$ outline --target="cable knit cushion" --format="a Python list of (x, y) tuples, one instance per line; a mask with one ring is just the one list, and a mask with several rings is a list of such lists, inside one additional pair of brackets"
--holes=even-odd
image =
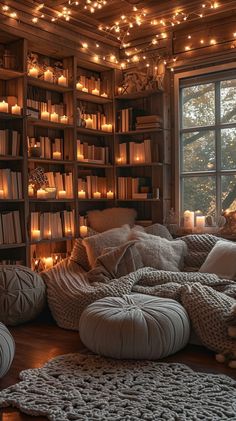
[(188, 251), (184, 259), (184, 271), (188, 271), (190, 267), (192, 271), (198, 271), (206, 259), (209, 253), (215, 245), (220, 238), (210, 234), (190, 234), (181, 238), (186, 244), (188, 248)]
[(44, 306), (46, 301), (46, 294), (44, 282), (38, 274), (25, 267), (9, 265), (10, 266), (0, 266), (0, 321), (7, 325), (16, 325), (30, 320), (37, 316), (40, 313)]
[(167, 228), (164, 225), (158, 223), (145, 227), (145, 229), (144, 229), (146, 233), (151, 234), (157, 236), (161, 236), (159, 237), (165, 238), (169, 240), (173, 240), (173, 238), (171, 234)]
[(1, 378), (6, 374), (10, 367), (15, 353), (15, 343), (13, 338), (9, 331), (4, 324), (0, 323), (0, 378)]
[(103, 232), (111, 229), (120, 227), (123, 225), (127, 224), (134, 227), (135, 220), (137, 213), (135, 209), (123, 208), (118, 207), (116, 208), (110, 208), (102, 210), (103, 211), (97, 210), (89, 211), (87, 212), (88, 218), (88, 224), (90, 227), (98, 232)]
[(134, 295), (125, 295), (122, 297), (109, 297), (98, 300), (87, 307), (82, 314), (79, 327), (80, 337), (87, 348), (98, 354), (109, 357), (120, 359), (159, 359), (175, 353), (186, 345), (189, 339), (190, 331), (190, 325), (188, 316), (184, 308), (177, 302), (171, 299), (166, 299), (140, 294)]

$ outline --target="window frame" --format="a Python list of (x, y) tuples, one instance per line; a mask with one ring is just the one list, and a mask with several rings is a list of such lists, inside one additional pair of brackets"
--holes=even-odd
[[(216, 182), (216, 217), (219, 217), (221, 213), (221, 197), (222, 193), (221, 188), (221, 179), (222, 175), (236, 175), (236, 170), (221, 169), (221, 143), (220, 141), (222, 128), (236, 128), (236, 123), (221, 123), (220, 118), (220, 82), (223, 80), (227, 80), (236, 79), (235, 68), (236, 70), (236, 62), (232, 62), (227, 64), (204, 68), (192, 71), (187, 71), (174, 74), (174, 106), (176, 111), (174, 116), (175, 120), (175, 204), (175, 208), (179, 216), (179, 222), (183, 210), (182, 206), (183, 202), (181, 183), (184, 178), (198, 176), (200, 177), (213, 175)], [(211, 83), (215, 83), (215, 125), (187, 128), (182, 128), (182, 88), (199, 84)], [(181, 138), (184, 133), (188, 133), (196, 131), (205, 131), (208, 130), (213, 130), (215, 134), (216, 160), (216, 165), (214, 170), (205, 171), (181, 172), (181, 166), (183, 154)]]

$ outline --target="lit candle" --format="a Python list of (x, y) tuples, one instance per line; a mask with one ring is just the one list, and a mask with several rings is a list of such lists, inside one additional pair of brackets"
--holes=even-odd
[(0, 191), (0, 199), (4, 199), (4, 191), (2, 188)]
[(107, 124), (107, 130), (108, 132), (112, 132), (112, 124)]
[(81, 226), (80, 227), (80, 235), (82, 238), (86, 237), (88, 230), (87, 226), (83, 225)]
[(71, 228), (66, 228), (65, 233), (67, 237), (70, 236), (68, 237), (72, 236), (72, 232)]
[(194, 227), (194, 212), (187, 210), (184, 213), (184, 227), (189, 229), (193, 229)]
[(86, 197), (86, 192), (84, 190), (80, 190), (78, 193), (78, 197), (81, 199), (85, 199)]
[(106, 94), (105, 92), (101, 94), (102, 97), (107, 98), (108, 97), (107, 92)]
[(122, 163), (122, 157), (118, 157), (117, 159), (117, 163), (120, 164)]
[(49, 230), (45, 233), (44, 238), (47, 239), (51, 239), (52, 234), (51, 236), (51, 230)]
[(29, 148), (29, 153), (30, 157), (40, 157), (41, 155), (41, 147), (40, 147), (35, 144), (34, 146)]
[(61, 75), (58, 79), (58, 84), (62, 86), (67, 86), (68, 85), (67, 82), (67, 78), (63, 75)]
[(60, 117), (60, 121), (61, 123), (66, 124), (68, 123), (68, 117), (65, 115), (64, 115)]
[(41, 189), (37, 190), (37, 198), (40, 199), (46, 199), (47, 197), (47, 193), (44, 189)]
[(28, 72), (29, 76), (33, 77), (38, 78), (39, 72), (39, 70), (35, 67), (31, 67), (33, 68), (30, 68)]
[(21, 113), (21, 107), (16, 104), (14, 106), (13, 105), (11, 109), (12, 113), (13, 114), (20, 115)]
[(92, 94), (95, 95), (99, 95), (100, 93), (100, 91), (99, 90), (95, 88), (95, 89), (92, 90)]
[(55, 112), (51, 114), (50, 119), (52, 122), (58, 122), (59, 118), (59, 115)]
[(32, 185), (29, 185), (28, 188), (28, 195), (29, 197), (33, 197), (34, 195), (34, 189)]
[(118, 94), (121, 95), (123, 90), (123, 88), (122, 87), (118, 87)]
[(66, 198), (66, 191), (64, 190), (60, 190), (58, 193), (58, 198), (62, 199), (65, 198)]
[(35, 229), (33, 231), (32, 229), (31, 235), (31, 239), (34, 241), (40, 241), (41, 237), (41, 233), (40, 230), (36, 229), (38, 230)]
[(54, 187), (47, 187), (46, 189), (45, 187), (46, 195), (47, 195), (47, 199), (55, 199), (56, 197), (56, 188)]
[(108, 124), (103, 124), (101, 127), (102, 131), (108, 131)]
[(53, 152), (53, 159), (55, 159), (60, 160), (62, 157), (62, 153), (60, 151), (57, 151)]
[(77, 90), (82, 90), (83, 88), (83, 84), (79, 82), (77, 82), (76, 87)]
[(44, 258), (44, 261), (45, 269), (49, 269), (49, 268), (53, 267), (53, 258), (51, 257), (46, 257), (48, 258)]
[(196, 228), (199, 230), (203, 230), (205, 227), (205, 216), (201, 216), (203, 215), (199, 216), (196, 216)]
[(0, 102), (0, 112), (8, 113), (8, 103), (3, 100), (3, 101)]
[(138, 156), (136, 156), (135, 159), (136, 162), (139, 162), (140, 161), (140, 157)]
[(52, 83), (53, 81), (53, 73), (52, 71), (48, 69), (48, 71), (47, 69), (44, 73), (44, 81), (46, 81)]
[(47, 111), (41, 111), (41, 119), (44, 120), (49, 120), (50, 117), (50, 113)]
[(93, 122), (92, 118), (88, 117), (90, 118), (85, 119), (86, 124), (86, 128), (92, 129), (93, 127)]
[(83, 86), (82, 91), (88, 93), (88, 88), (84, 87)]
[(107, 193), (107, 199), (113, 199), (114, 198), (114, 194), (110, 189)]
[(84, 159), (84, 155), (82, 154), (78, 154), (77, 157), (78, 162), (79, 161), (83, 161)]
[(95, 199), (100, 199), (101, 197), (101, 193), (99, 192), (95, 192), (94, 191), (93, 196)]

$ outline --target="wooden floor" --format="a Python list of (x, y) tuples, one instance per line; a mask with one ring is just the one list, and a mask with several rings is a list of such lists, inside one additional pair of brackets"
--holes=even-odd
[[(50, 359), (58, 355), (69, 353), (78, 352), (84, 348), (80, 341), (78, 333), (62, 329), (56, 326), (52, 320), (42, 321), (42, 320), (16, 327), (10, 329), (14, 337), (16, 344), (16, 354), (11, 369), (4, 378), (0, 380), (0, 389), (5, 388), (17, 382), (19, 372), (24, 369), (31, 368), (37, 368), (41, 366)], [(189, 345), (185, 349), (163, 361), (185, 363), (195, 370), (216, 373), (224, 373), (236, 379), (236, 370), (229, 369), (223, 365), (216, 362), (214, 358), (214, 354), (202, 347)], [(13, 409), (5, 409), (0, 412), (0, 421), (27, 421), (31, 420), (40, 421), (46, 421), (45, 417), (33, 417), (24, 415)]]

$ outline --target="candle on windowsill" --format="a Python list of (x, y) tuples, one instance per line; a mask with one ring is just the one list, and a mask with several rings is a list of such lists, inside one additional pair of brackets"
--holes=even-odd
[(8, 103), (3, 100), (3, 101), (0, 102), (0, 112), (8, 113)]
[(29, 185), (28, 188), (28, 195), (29, 197), (33, 197), (34, 195), (34, 189), (32, 185)]
[(51, 83), (53, 83), (53, 73), (52, 71), (48, 69), (48, 71), (47, 69), (44, 73), (44, 81)]
[(205, 227), (205, 216), (201, 215), (202, 216), (198, 215), (200, 216), (196, 216), (196, 229), (200, 231), (203, 231)]
[(2, 188), (0, 191), (0, 199), (4, 199), (5, 193), (4, 195), (4, 191)]
[(60, 160), (62, 157), (62, 153), (59, 151), (54, 151), (53, 154), (53, 159), (58, 160)]
[(59, 119), (59, 115), (55, 112), (50, 115), (50, 120), (53, 122), (57, 123)]
[(65, 87), (68, 86), (67, 79), (64, 75), (61, 75), (58, 79), (58, 85), (65, 86)]
[(110, 189), (107, 193), (107, 199), (113, 199), (114, 198), (114, 194)]
[(80, 236), (83, 238), (87, 236), (88, 230), (87, 226), (86, 225), (82, 225), (81, 227), (80, 225)]
[(64, 115), (60, 117), (60, 122), (64, 124), (68, 124), (68, 117), (65, 115)]
[(101, 193), (99, 192), (94, 192), (93, 194), (93, 198), (96, 199), (100, 199), (101, 197)]
[(39, 72), (38, 68), (34, 67), (33, 67), (31, 68), (30, 68), (28, 72), (29, 76), (36, 78), (38, 78)]
[(82, 90), (84, 86), (83, 85), (82, 83), (78, 82), (77, 81), (76, 88), (78, 90)]
[(40, 241), (41, 237), (41, 233), (40, 230), (38, 230), (34, 229), (33, 231), (32, 229), (31, 236), (32, 241)]
[(84, 190), (80, 190), (78, 193), (79, 200), (80, 199), (85, 199), (86, 197), (86, 192)]
[(19, 105), (15, 104), (16, 105), (12, 106), (11, 110), (12, 114), (16, 115), (20, 115), (21, 113), (21, 107)]
[(46, 199), (48, 198), (46, 190), (42, 189), (38, 189), (40, 190), (37, 190), (37, 199)]
[(100, 91), (99, 90), (95, 88), (95, 89), (92, 90), (92, 94), (95, 95), (100, 95)]
[(194, 227), (194, 212), (192, 211), (186, 210), (184, 213), (184, 228), (191, 229), (195, 228)]
[(49, 268), (53, 267), (53, 258), (51, 257), (47, 257), (43, 259), (45, 260), (44, 261), (45, 269), (49, 269)]
[(66, 199), (66, 191), (64, 190), (60, 190), (58, 193), (58, 198), (61, 199)]
[(47, 111), (41, 111), (41, 119), (44, 120), (49, 120), (50, 118), (50, 113)]
[(83, 86), (82, 91), (88, 93), (88, 88), (84, 87)]
[(107, 98), (108, 97), (107, 92), (106, 94), (105, 92), (101, 94), (101, 97)]

